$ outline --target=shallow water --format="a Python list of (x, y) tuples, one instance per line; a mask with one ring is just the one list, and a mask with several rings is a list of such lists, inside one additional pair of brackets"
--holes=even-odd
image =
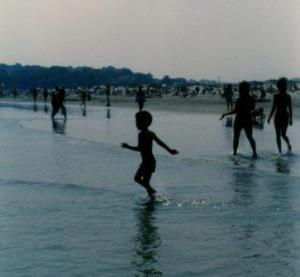
[(2, 104), (0, 108), (0, 148), (1, 152), (0, 169), (0, 225), (1, 229), (0, 252), (0, 276), (267, 276), (296, 276), (300, 274), (300, 211), (298, 204), (300, 197), (299, 181), (300, 177), (299, 140), (300, 134), (298, 121), (288, 130), (294, 149), (293, 154), (277, 155), (273, 127), (267, 124), (263, 130), (255, 129), (254, 133), (258, 146), (259, 158), (253, 161), (246, 139), (242, 136), (240, 148), (241, 154), (236, 157), (231, 157), (232, 130), (214, 114), (191, 114), (164, 112), (153, 112), (154, 119), (152, 128), (160, 138), (180, 151), (180, 156), (173, 157), (155, 146), (158, 167), (152, 181), (153, 185), (159, 192), (159, 199), (154, 203), (148, 200), (143, 189), (134, 183), (132, 178), (140, 161), (138, 154), (119, 148), (121, 142), (136, 143), (137, 132), (135, 126), (133, 109), (119, 108), (89, 108), (84, 118), (78, 106), (68, 106), (69, 118), (66, 124), (60, 119), (53, 125), (41, 104), (34, 113), (31, 104)]

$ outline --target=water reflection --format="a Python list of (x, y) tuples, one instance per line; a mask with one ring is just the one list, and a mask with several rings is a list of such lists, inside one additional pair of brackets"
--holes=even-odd
[(88, 116), (87, 115), (86, 107), (85, 107), (83, 108), (82, 109), (82, 116), (84, 117)]
[(34, 103), (33, 106), (33, 111), (36, 112), (38, 111), (38, 107), (36, 103)]
[(256, 187), (256, 185), (253, 179), (254, 172), (251, 171), (253, 170), (241, 170), (233, 173), (233, 183), (232, 188), (234, 193), (233, 198), (233, 204), (236, 206), (246, 206), (250, 205), (254, 203), (253, 192)]
[(84, 102), (80, 104), (80, 108), (82, 112), (82, 116), (84, 117), (88, 116), (87, 115), (86, 103)]
[(49, 108), (47, 104), (44, 104), (44, 112), (47, 114), (49, 110)]
[(276, 170), (278, 173), (282, 173), (289, 174), (290, 172), (289, 160), (287, 160), (281, 157), (278, 157), (275, 161), (275, 166)]
[(134, 251), (135, 252), (133, 264), (135, 265), (137, 273), (136, 272), (135, 276), (142, 276), (146, 277), (155, 276), (163, 276), (163, 273), (157, 269), (158, 249), (161, 243), (161, 240), (158, 231), (158, 226), (156, 225), (155, 210), (155, 203), (149, 203), (145, 206), (141, 207), (138, 211), (137, 235), (134, 239), (135, 244)]
[[(295, 238), (296, 234), (295, 229), (294, 219), (291, 215), (292, 209), (291, 200), (290, 185), (284, 177), (275, 177), (272, 181), (264, 182), (258, 183), (256, 173), (252, 171), (241, 170), (233, 173), (233, 201), (236, 219), (232, 223), (230, 230), (231, 244), (233, 247), (232, 252), (239, 257), (238, 264), (240, 270), (243, 276), (266, 276), (270, 270), (268, 265), (272, 264), (272, 276), (292, 276), (295, 271), (293, 262), (296, 256), (296, 249)], [(279, 158), (276, 163), (279, 167), (279, 169), (285, 172), (288, 167), (288, 161)]]
[(106, 118), (109, 119), (111, 118), (110, 109), (111, 108), (107, 108), (106, 114)]
[(57, 120), (53, 119), (52, 121), (52, 125), (53, 131), (54, 132), (61, 135), (65, 135), (66, 124), (66, 120)]
[[(261, 254), (257, 246), (256, 238), (258, 230), (258, 221), (255, 220), (255, 214), (257, 206), (257, 198), (255, 194), (255, 190), (257, 186), (255, 182), (254, 173), (252, 170), (240, 170), (233, 173), (233, 182), (232, 186), (233, 192), (233, 198), (232, 202), (235, 208), (239, 213), (241, 217), (241, 221), (237, 220), (235, 222), (231, 227), (231, 233), (232, 245), (237, 248), (234, 252), (241, 253), (243, 259), (258, 258)], [(245, 267), (245, 274), (249, 274), (254, 273), (247, 270), (249, 269)]]

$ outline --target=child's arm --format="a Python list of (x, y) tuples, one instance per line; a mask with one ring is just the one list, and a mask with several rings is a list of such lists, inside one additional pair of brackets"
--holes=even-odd
[(135, 146), (131, 146), (126, 143), (122, 143), (121, 146), (123, 148), (124, 148), (135, 151), (140, 151), (139, 148), (140, 147)]
[(153, 137), (154, 141), (163, 148), (167, 150), (170, 154), (174, 155), (178, 154), (178, 151), (174, 149), (169, 148), (166, 144), (162, 141), (153, 133)]

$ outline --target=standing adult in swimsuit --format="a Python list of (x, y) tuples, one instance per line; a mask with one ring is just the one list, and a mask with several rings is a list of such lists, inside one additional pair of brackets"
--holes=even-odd
[(292, 103), (290, 95), (287, 92), (288, 82), (286, 78), (280, 78), (277, 82), (278, 93), (275, 94), (273, 100), (273, 104), (271, 112), (268, 119), (268, 123), (270, 123), (272, 117), (275, 111), (274, 125), (276, 132), (276, 139), (279, 153), (282, 154), (281, 141), (281, 136), (287, 144), (289, 152), (292, 148), (289, 139), (286, 134), (288, 125), (292, 125), (293, 121), (292, 116)]
[(236, 114), (234, 125), (233, 153), (236, 156), (239, 143), (240, 134), (243, 128), (249, 141), (253, 152), (253, 157), (255, 158), (257, 157), (256, 148), (256, 144), (252, 134), (253, 132), (252, 113), (255, 108), (255, 101), (253, 97), (249, 94), (250, 90), (250, 86), (248, 82), (244, 81), (239, 84), (239, 97), (236, 102), (234, 110), (230, 112), (226, 113), (221, 116), (221, 121), (226, 115)]

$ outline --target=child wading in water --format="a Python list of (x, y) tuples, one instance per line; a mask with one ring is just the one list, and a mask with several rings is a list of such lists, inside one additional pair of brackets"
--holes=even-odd
[(149, 196), (153, 199), (156, 192), (156, 190), (151, 187), (150, 183), (151, 175), (155, 172), (155, 168), (156, 162), (152, 152), (153, 142), (154, 141), (159, 145), (167, 150), (170, 154), (174, 155), (178, 153), (176, 149), (171, 149), (155, 135), (156, 134), (149, 130), (148, 129), (152, 122), (152, 117), (150, 113), (146, 111), (141, 111), (136, 114), (136, 123), (137, 129), (141, 131), (138, 136), (138, 146), (131, 146), (126, 143), (122, 143), (122, 147), (135, 151), (141, 152), (142, 162), (135, 175), (134, 180), (146, 189)]

